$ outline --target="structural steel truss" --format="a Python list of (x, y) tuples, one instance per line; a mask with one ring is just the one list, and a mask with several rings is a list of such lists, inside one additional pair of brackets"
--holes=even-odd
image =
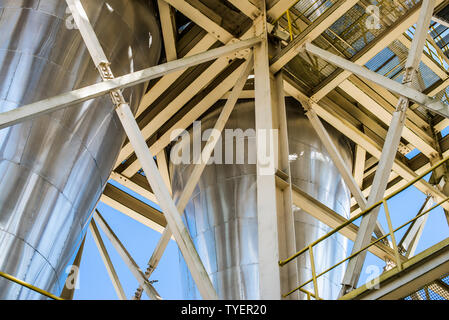
[[(134, 299), (139, 299), (144, 291), (151, 299), (161, 299), (149, 280), (171, 238), (175, 240), (204, 299), (214, 299), (218, 297), (181, 217), (205, 166), (196, 166), (179, 201), (175, 203), (172, 199), (166, 154), (172, 132), (177, 129), (187, 129), (219, 100), (226, 99), (226, 104), (214, 128), (221, 133), (239, 97), (256, 98), (256, 129), (279, 129), (280, 155), (272, 174), (261, 174), (261, 163), (257, 165), (257, 197), (259, 241), (260, 295), (262, 299), (281, 299), (281, 293), (294, 288), (283, 280), (282, 272), (295, 273), (294, 266), (281, 271), (277, 262), (295, 253), (296, 249), (290, 244), (294, 230), (287, 230), (282, 241), (276, 227), (279, 215), (287, 222), (293, 221), (291, 206), (296, 205), (333, 228), (345, 223), (345, 219), (302, 192), (290, 182), (284, 94), (301, 101), (308, 117), (352, 194), (352, 216), (357, 214), (398, 190), (449, 155), (449, 138), (441, 133), (449, 124), (449, 107), (446, 89), (449, 85), (449, 55), (442, 34), (449, 24), (436, 15), (449, 4), (449, 0), (404, 1), (400, 0), (378, 1), (380, 16), (372, 16), (367, 9), (372, 3), (367, 0), (339, 0), (325, 6), (317, 1), (278, 0), (228, 0), (225, 7), (238, 13), (243, 25), (219, 24), (220, 12), (200, 1), (186, 0), (157, 0), (165, 49), (165, 63), (116, 78), (80, 1), (66, 0), (80, 32), (103, 81), (86, 87), (0, 114), (0, 129), (109, 93), (129, 140), (123, 147), (110, 179), (161, 206), (160, 212), (110, 184), (106, 188), (101, 201), (162, 234), (144, 273), (137, 265), (99, 212), (95, 212), (90, 228), (119, 299), (126, 297), (96, 225), (104, 231), (139, 283)], [(387, 261), (412, 258), (426, 219), (420, 219), (411, 226), (397, 248), (387, 241), (378, 242), (368, 250)], [(363, 219), (360, 228), (352, 224), (339, 231), (355, 242), (354, 251), (366, 246), (367, 242), (385, 235), (374, 211)], [(414, 186), (429, 197), (421, 211), (447, 198), (445, 183), (448, 178), (445, 164), (442, 169), (433, 171), (431, 180), (418, 179)], [(321, 122), (328, 122), (355, 144), (355, 168), (351, 171), (345, 164)], [(362, 253), (349, 260), (341, 296), (356, 288), (365, 257)], [(135, 116), (120, 92), (125, 88), (148, 81), (150, 85)], [(173, 17), (179, 12), (192, 21), (182, 32)], [(202, 151), (203, 160), (211, 156), (216, 140), (210, 139)], [(435, 280), (425, 287), (435, 291), (437, 286), (447, 294), (447, 284)], [(365, 22), (378, 19), (372, 28)], [(254, 70), (254, 84), (247, 81)], [(417, 154), (411, 158), (406, 156), (415, 149)], [(280, 201), (290, 205), (277, 206)], [(418, 292), (412, 298), (421, 299)], [(449, 210), (446, 201), (442, 208)]]

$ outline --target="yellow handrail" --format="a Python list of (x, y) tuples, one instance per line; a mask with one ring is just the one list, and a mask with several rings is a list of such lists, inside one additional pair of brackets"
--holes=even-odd
[(292, 26), (290, 14), (288, 9), (286, 12), (288, 23), (289, 32), (290, 36), (290, 41), (293, 41), (293, 35)]
[(281, 15), (275, 19), (273, 20), (272, 24), (274, 24), (283, 17), (286, 13), (287, 12), (297, 4), (300, 0), (297, 1), (288, 7), (288, 9)]
[[(332, 270), (360, 253), (365, 250), (386, 238), (391, 234), (388, 233), (372, 242), (366, 246), (352, 254), (346, 258), (342, 260), (333, 266), (327, 269), (319, 274), (314, 277), (318, 278)], [(416, 216), (399, 227), (392, 231), (395, 232), (401, 229), (407, 225), (418, 219), (449, 200), (449, 196), (443, 200), (433, 206), (429, 209)], [(298, 290), (303, 291), (303, 287), (313, 281), (313, 278), (312, 278), (289, 292), (283, 295), (284, 298), (288, 296)]]
[(396, 262), (398, 268), (401, 269), (402, 267), (401, 255), (399, 253), (394, 236), (394, 233), (409, 224), (418, 219), (449, 200), (449, 197), (444, 199), (429, 209), (421, 213), (394, 230), (393, 229), (387, 204), (387, 201), (393, 197), (406, 189), (449, 160), (449, 156), (439, 162), (411, 181), (401, 188), (386, 197), (352, 218), (348, 220), (333, 230), (310, 244), (287, 259), (279, 261), (279, 266), (283, 266), (308, 250), (310, 258), (313, 259), (313, 254), (310, 253), (315, 245), (321, 242), (347, 226), (361, 217), (370, 213), (375, 208), (383, 204), (384, 204), (385, 212), (390, 232), (372, 242), (363, 248), (353, 253), (349, 256), (326, 270), (317, 275), (315, 273), (312, 269), (312, 278), (289, 292), (283, 295), (285, 297), (298, 290), (303, 291), (302, 288), (306, 285), (312, 282), (314, 283), (315, 293), (318, 297), (317, 290), (317, 278), (323, 275), (372, 246), (382, 240), (387, 238), (388, 236), (392, 236), (392, 240), (395, 252)]
[(41, 289), (34, 286), (11, 275), (8, 274), (0, 271), (0, 276), (6, 279), (16, 283), (27, 288), (39, 293), (52, 299), (57, 300), (65, 300), (61, 298)]
[(311, 292), (302, 288), (301, 288), (299, 289), (298, 290), (306, 294), (308, 298), (308, 300), (312, 300), (310, 298), (312, 297), (317, 300), (324, 300), (316, 296)]
[[(318, 243), (326, 239), (347, 226), (359, 218), (367, 214), (372, 210), (382, 204), (384, 200), (388, 200), (398, 194), (426, 176), (429, 173), (449, 160), (449, 157), (442, 160), (435, 165), (430, 168), (425, 172), (409, 182), (401, 188), (371, 206), (339, 226), (325, 235), (321, 237), (315, 241), (310, 244), (314, 246)], [(309, 247), (307, 246), (290, 257), (284, 260), (279, 261), (279, 265), (282, 266), (291, 261), (306, 251)]]

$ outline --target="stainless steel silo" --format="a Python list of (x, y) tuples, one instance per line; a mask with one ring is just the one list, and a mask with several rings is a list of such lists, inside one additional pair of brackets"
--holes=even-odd
[[(57, 295), (61, 292), (66, 277), (65, 268), (82, 238), (91, 213), (97, 202), (108, 179), (124, 139), (124, 133), (108, 95), (0, 131), (0, 270)], [(26, 104), (101, 81), (64, 0), (0, 0), (0, 112), (4, 112)], [(152, 66), (158, 62), (161, 43), (158, 24), (148, 1), (140, 0), (127, 1), (119, 0), (82, 0), (83, 5), (117, 76)], [(0, 299), (39, 299), (43, 297), (36, 293), (1, 278), (0, 283)], [(142, 85), (125, 91), (125, 95), (134, 111), (146, 87)]]
[[(238, 140), (245, 143), (245, 164), (213, 164), (207, 165), (196, 189), (184, 213), (185, 221), (201, 258), (221, 299), (259, 299), (258, 237), (256, 201), (256, 166), (250, 161), (255, 152), (255, 137), (241, 135), (237, 140), (225, 134), (222, 137), (222, 154), (229, 148), (237, 148)], [(301, 105), (293, 99), (286, 99), (288, 126), (288, 136), (290, 152), (292, 181), (299, 188), (345, 217), (349, 217), (350, 201), (350, 194), (336, 168), (303, 112)], [(295, 219), (296, 247), (299, 250), (331, 230), (328, 227), (295, 207)], [(346, 253), (346, 238), (337, 234), (328, 241), (321, 244), (314, 251), (318, 270), (323, 270), (344, 258)], [(244, 132), (254, 128), (254, 100), (239, 100), (226, 126), (227, 129), (240, 129)], [(337, 297), (343, 272), (341, 267), (318, 281), (320, 297), (329, 299)], [(172, 184), (175, 200), (179, 197), (193, 169), (193, 165), (180, 163), (175, 164), (171, 163)], [(184, 297), (188, 299), (197, 299), (201, 298), (180, 254)], [(348, 141), (335, 130), (329, 127), (328, 130), (348, 164), (352, 165), (352, 149)], [(201, 127), (203, 131), (212, 128), (223, 106), (219, 104), (215, 109), (201, 119)], [(301, 283), (311, 279), (310, 264), (307, 259), (301, 257), (298, 261), (298, 275)], [(182, 150), (184, 144), (194, 142), (184, 139), (177, 142), (175, 150)]]

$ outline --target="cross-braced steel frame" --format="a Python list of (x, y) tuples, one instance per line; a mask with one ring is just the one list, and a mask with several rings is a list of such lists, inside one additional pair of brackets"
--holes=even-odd
[[(352, 215), (359, 213), (400, 188), (449, 154), (449, 139), (442, 138), (440, 132), (449, 125), (449, 106), (436, 95), (449, 86), (449, 74), (443, 62), (449, 60), (428, 32), (434, 22), (445, 23), (432, 16), (449, 2), (442, 0), (423, 0), (408, 10), (387, 29), (349, 59), (343, 50), (344, 46), (353, 47), (341, 37), (329, 50), (320, 48), (320, 40), (330, 44), (331, 26), (357, 5), (367, 6), (367, 1), (345, 0), (337, 1), (312, 21), (295, 8), (296, 0), (228, 0), (250, 23), (238, 36), (211, 18), (210, 9), (188, 0), (157, 0), (167, 63), (115, 78), (111, 66), (89, 21), (80, 0), (66, 0), (79, 30), (103, 81), (99, 83), (0, 114), (0, 129), (109, 93), (129, 140), (123, 147), (111, 176), (112, 180), (158, 204), (163, 209), (161, 213), (120, 190), (108, 186), (100, 200), (161, 233), (161, 237), (149, 260), (147, 272), (142, 271), (98, 211), (94, 212), (90, 228), (119, 299), (127, 298), (96, 225), (104, 231), (139, 283), (134, 299), (139, 299), (143, 291), (152, 299), (161, 299), (149, 279), (159, 262), (170, 239), (175, 239), (203, 299), (218, 299), (216, 292), (181, 217), (206, 164), (196, 166), (178, 202), (173, 202), (165, 152), (173, 130), (187, 128), (221, 98), (227, 101), (214, 128), (222, 131), (238, 99), (242, 97), (256, 99), (256, 129), (279, 129), (279, 157), (271, 174), (262, 173), (262, 163), (257, 164), (257, 198), (259, 249), (259, 284), (261, 299), (280, 299), (283, 292), (294, 289), (288, 279), (294, 279), (297, 267), (293, 264), (281, 271), (277, 261), (296, 253), (292, 205), (298, 206), (334, 229), (347, 221), (291, 184), (284, 96), (291, 96), (301, 102), (312, 125), (352, 194)], [(363, 66), (394, 41), (398, 41), (408, 48), (408, 56), (402, 65), (403, 77), (402, 83)], [(386, 261), (394, 261), (399, 251), (406, 257), (413, 256), (426, 219), (417, 219), (396, 248), (387, 241), (377, 243), (368, 250)], [(312, 64), (319, 66), (318, 60), (334, 67), (335, 71), (318, 86), (310, 89), (288, 67), (299, 54), (307, 54)], [(360, 228), (352, 224), (340, 232), (355, 242), (353, 253), (365, 247), (375, 233), (378, 238), (385, 235), (375, 210), (363, 218)], [(321, 122), (326, 121), (356, 144), (354, 169), (350, 171)], [(447, 170), (439, 170), (432, 184), (420, 178), (414, 186), (429, 196), (420, 212), (447, 197), (444, 191)], [(367, 254), (360, 254), (350, 259), (343, 282), (342, 296), (356, 287)], [(176, 94), (148, 119), (147, 109), (165, 100), (159, 99), (182, 78), (187, 69), (195, 67), (210, 62), (197, 77), (179, 85)], [(137, 112), (134, 116), (120, 91), (125, 88), (152, 80), (152, 85), (141, 101)], [(196, 30), (186, 34), (194, 44), (181, 51), (174, 16), (175, 9), (192, 21)], [(425, 91), (415, 85), (420, 63), (424, 64), (441, 79)], [(210, 139), (200, 154), (205, 164), (211, 155), (217, 140)], [(410, 161), (402, 155), (415, 148), (421, 152)], [(254, 71), (254, 90), (245, 89), (248, 77)], [(405, 33), (416, 22), (412, 39)], [(232, 72), (224, 72), (231, 63), (237, 63)], [(286, 226), (281, 236), (278, 231), (280, 221)], [(449, 205), (445, 202), (442, 206), (449, 211)], [(257, 150), (266, 150), (257, 144)], [(202, 94), (201, 99), (191, 99)], [(180, 112), (185, 106), (189, 110)]]

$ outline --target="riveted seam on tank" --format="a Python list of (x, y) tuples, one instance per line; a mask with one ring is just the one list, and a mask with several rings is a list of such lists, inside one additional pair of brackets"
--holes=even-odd
[[(91, 152), (88, 148), (88, 147), (78, 135), (71, 131), (70, 130), (70, 135), (74, 138), (79, 142), (80, 146), (84, 148), (90, 156), (94, 163), (99, 174), (101, 171), (99, 166), (95, 158)], [(51, 184), (54, 185), (50, 181), (46, 179), (41, 175), (27, 166), (23, 164), (23, 153), (22, 153), (19, 165), (23, 166), (29, 169), (29, 170), (43, 178)], [(53, 117), (51, 112), (51, 114), (47, 115), (52, 119), (62, 128), (70, 129), (62, 123), (60, 119)], [(26, 138), (25, 146), (27, 145), (30, 138), (32, 129), (35, 124), (34, 120), (30, 128), (27, 139)], [(101, 176), (102, 175), (98, 174), (101, 182), (101, 185), (105, 185), (106, 181), (103, 181)], [(67, 181), (65, 181), (63, 188), (67, 185)], [(61, 191), (57, 188), (63, 195), (63, 191)]]
[(45, 177), (39, 174), (35, 171), (30, 168), (29, 166), (22, 163), (17, 163), (16, 161), (12, 161), (3, 157), (4, 158), (0, 158), (0, 161), (7, 161), (21, 167), (23, 167), (27, 169), (32, 173), (36, 175), (50, 185), (55, 188), (58, 192), (58, 193), (62, 195), (67, 202), (71, 204), (71, 208), (75, 208), (74, 204), (67, 196), (64, 192), (57, 187), (49, 180)]
[(8, 234), (21, 241), (31, 248), (41, 256), (44, 260), (51, 268), (54, 271), (55, 277), (56, 278), (57, 273), (54, 267), (42, 253), (24, 239), (0, 227), (0, 231)]

